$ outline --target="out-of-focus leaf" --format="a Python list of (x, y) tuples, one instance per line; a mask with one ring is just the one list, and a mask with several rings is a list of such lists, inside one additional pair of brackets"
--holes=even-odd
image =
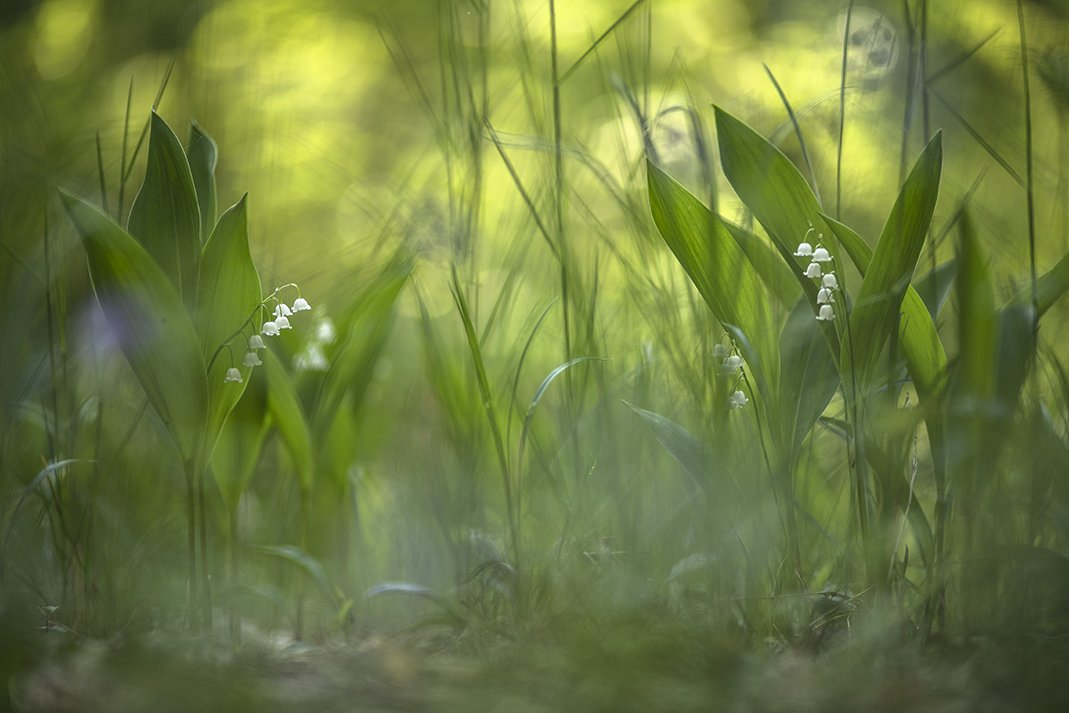
[(190, 168), (180, 142), (161, 117), (152, 112), (148, 159), (144, 182), (131, 208), (128, 226), (129, 231), (148, 252), (187, 304), (192, 305), (195, 298), (200, 257), (201, 235), (201, 221), (197, 196)]
[(435, 603), (446, 613), (459, 623), (464, 621), (464, 617), (456, 610), (448, 599), (436, 590), (426, 586), (408, 582), (383, 582), (369, 588), (364, 595), (364, 599), (372, 599), (388, 595), (398, 594), (423, 598)]
[(231, 511), (235, 508), (250, 484), (271, 424), (267, 400), (267, 382), (262, 374), (255, 374), (250, 377), (244, 393), (231, 411), (220, 432), (211, 460), (212, 471), (226, 505)]
[(344, 605), (344, 599), (331, 583), (325, 569), (320, 561), (298, 547), (287, 545), (279, 545), (275, 546), (260, 546), (255, 548), (258, 552), (287, 561), (295, 565), (309, 576), (326, 601), (336, 607)]
[(268, 395), (268, 406), (271, 417), (294, 464), (302, 489), (311, 490), (314, 476), (314, 459), (308, 423), (291, 379), (284, 367), (270, 349), (266, 349), (261, 352), (267, 381)]
[(218, 150), (215, 141), (195, 123), (191, 125), (190, 141), (186, 152), (197, 197), (200, 216), (200, 234), (202, 242), (208, 238), (214, 226), (217, 213), (217, 196), (215, 174), (218, 156)]
[(996, 393), (1001, 413), (1007, 420), (1011, 418), (1017, 407), (1021, 391), (1035, 355), (1036, 345), (1034, 330), (1035, 311), (1031, 304), (1009, 306), (1000, 311), (998, 327), (998, 356)]
[(998, 326), (991, 275), (972, 229), (968, 213), (961, 218), (960, 277), (957, 283), (957, 300), (959, 312), (959, 339), (960, 351), (954, 367), (953, 391), (958, 399), (967, 399), (973, 412), (994, 398), (996, 383)]
[[(864, 276), (862, 284), (856, 295), (850, 318), (851, 339), (843, 341), (841, 359), (844, 370), (849, 362), (861, 389), (865, 388), (882, 350), (890, 335), (900, 325), (900, 307), (907, 292), (930, 224), (938, 194), (942, 162), (941, 134), (937, 133), (929, 143), (907, 178), (882, 231), (881, 236)], [(844, 384), (853, 382), (844, 375)]]
[(957, 259), (951, 259), (931, 270), (921, 277), (914, 280), (914, 289), (921, 298), (933, 320), (937, 318), (956, 279), (958, 272), (958, 263)]
[(662, 237), (684, 269), (715, 316), (727, 328), (732, 325), (747, 338), (749, 344), (740, 346), (759, 390), (766, 399), (774, 403), (778, 381), (778, 361), (775, 357), (776, 330), (766, 291), (753, 265), (721, 220), (677, 182), (651, 163), (647, 162), (650, 207), (655, 222)]
[(392, 326), (396, 300), (411, 272), (411, 262), (399, 257), (394, 260), (352, 303), (339, 320), (340, 343), (333, 355), (331, 367), (324, 377), (316, 404), (314, 418), (317, 432), (324, 434), (329, 431), (333, 418), (346, 393), (352, 393), (354, 408), (358, 408), (374, 372), (374, 366), (381, 353)]
[(811, 305), (804, 299), (798, 301), (785, 322), (780, 341), (781, 374), (779, 415), (783, 420), (782, 431), (792, 449), (799, 446), (829, 403), (840, 382), (834, 359), (815, 319)]
[[(205, 359), (212, 367), (208, 375), (209, 397), (209, 412), (206, 427), (208, 454), (209, 458), (219, 431), (229, 412), (240, 397), (253, 369), (242, 365), (248, 342), (238, 332), (261, 300), (261, 283), (249, 250), (248, 239), (246, 197), (239, 202), (224, 213), (203, 248), (195, 317), (195, 324), (202, 344)], [(242, 383), (225, 382), (226, 370), (231, 367), (237, 367), (243, 378)], [(248, 331), (256, 332), (262, 320), (258, 314), (253, 317)]]
[(113, 220), (93, 205), (69, 194), (62, 192), (63, 203), (82, 240), (87, 255), (90, 274), (98, 300), (118, 344), (157, 413), (172, 435), (184, 460), (195, 460), (201, 457), (203, 445), (201, 436), (208, 409), (208, 387), (205, 374), (205, 365), (196, 333), (173, 286), (145, 249)]
[(703, 484), (709, 477), (708, 470), (712, 460), (703, 444), (682, 426), (659, 414), (638, 407), (625, 401), (625, 405), (644, 420), (657, 440), (665, 449), (683, 468), (689, 479), (689, 483), (695, 494), (705, 495)]

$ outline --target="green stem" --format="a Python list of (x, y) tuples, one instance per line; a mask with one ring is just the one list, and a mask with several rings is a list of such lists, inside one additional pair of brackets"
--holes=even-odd
[(232, 644), (241, 645), (241, 615), (239, 598), (236, 593), (239, 582), (239, 553), (238, 530), (238, 519), (237, 506), (230, 508), (229, 519), (230, 578), (230, 586), (234, 593), (231, 598), (229, 612), (229, 628)]

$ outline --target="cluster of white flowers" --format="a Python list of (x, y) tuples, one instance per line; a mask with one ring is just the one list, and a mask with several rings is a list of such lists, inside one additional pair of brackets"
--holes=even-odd
[[(245, 367), (252, 368), (262, 365), (258, 352), (266, 347), (263, 337), (271, 337), (280, 335), (282, 329), (292, 329), (289, 318), (295, 313), (311, 310), (311, 306), (299, 293), (299, 288), (291, 283), (277, 288), (257, 308), (254, 312), (254, 316), (262, 309), (267, 309), (270, 303), (275, 303), (273, 310), (273, 318), (263, 323), (260, 334), (253, 334), (247, 337), (247, 351), (242, 362)], [(298, 295), (290, 307), (277, 297), (286, 288), (293, 288), (298, 291)], [(241, 373), (237, 367), (230, 367), (227, 371), (223, 383), (242, 383)], [(252, 317), (246, 323), (251, 323)]]
[[(722, 343), (717, 343), (713, 348), (714, 357), (721, 360), (719, 368), (721, 375), (728, 377), (737, 377), (741, 380), (743, 378), (742, 371), (745, 363), (741, 356), (732, 352), (731, 348)], [(749, 400), (741, 389), (737, 389), (729, 396), (728, 403), (729, 408), (733, 410), (740, 409), (746, 405)]]
[[(833, 259), (828, 250), (822, 246), (819, 240), (823, 236), (819, 234), (816, 248), (804, 239), (798, 246), (794, 253), (795, 257), (807, 257), (811, 260), (803, 273), (805, 277), (820, 281), (820, 287), (817, 294), (818, 312), (815, 319), (822, 321), (831, 321), (835, 319), (835, 314), (833, 306), (835, 302), (834, 292), (840, 288), (834, 271), (824, 272), (823, 265), (830, 263)], [(814, 231), (811, 227), (806, 234), (806, 238)]]

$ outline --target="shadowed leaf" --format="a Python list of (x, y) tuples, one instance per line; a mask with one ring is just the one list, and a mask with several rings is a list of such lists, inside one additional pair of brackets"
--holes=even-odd
[(205, 365), (196, 333), (172, 284), (146, 251), (112, 219), (93, 205), (69, 194), (61, 192), (64, 205), (82, 240), (95, 293), (115, 338), (156, 412), (170, 431), (184, 460), (200, 458), (202, 450), (201, 435), (208, 408), (208, 388), (205, 375)]

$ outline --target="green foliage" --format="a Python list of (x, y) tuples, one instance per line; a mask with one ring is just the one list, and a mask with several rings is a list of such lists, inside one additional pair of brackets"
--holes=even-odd
[[(207, 380), (210, 394), (209, 415), (205, 425), (209, 453), (230, 411), (241, 396), (243, 387), (224, 381), (228, 367), (236, 365), (246, 384), (254, 370), (238, 361), (245, 354), (244, 332), (258, 333), (262, 319), (258, 308), (261, 297), (260, 279), (249, 250), (247, 219), (247, 197), (243, 198), (223, 214), (203, 248), (195, 314), (195, 322), (205, 358), (209, 365)], [(229, 350), (224, 356), (220, 350), (225, 344)]]
[(191, 321), (173, 284), (147, 252), (109, 216), (82, 199), (63, 192), (64, 206), (82, 239), (96, 296), (126, 358), (159, 417), (169, 430), (184, 461), (196, 462), (204, 456), (204, 429), (209, 407), (209, 391), (202, 349)]
[(188, 161), (179, 140), (159, 115), (152, 112), (148, 160), (144, 182), (131, 207), (128, 230), (143, 246), (187, 304), (192, 306), (196, 295), (201, 253), (201, 219), (197, 193)]
[(778, 362), (775, 358), (775, 324), (772, 311), (760, 278), (746, 254), (724, 223), (681, 186), (653, 164), (647, 163), (650, 205), (654, 220), (662, 236), (681, 264), (716, 317), (734, 335), (741, 332), (740, 347), (754, 374), (758, 389), (766, 399), (774, 399), (778, 381)]
[[(938, 193), (942, 162), (941, 135), (937, 133), (928, 145), (907, 179), (886, 222), (855, 299), (854, 307), (850, 315), (850, 338), (843, 341), (841, 363), (849, 365), (860, 388), (866, 389), (880, 354), (892, 331), (898, 330), (901, 303), (907, 291), (929, 228)], [(913, 303), (910, 317), (923, 318)], [(928, 354), (925, 366), (931, 365), (931, 358)], [(844, 378), (844, 383), (854, 383)]]

